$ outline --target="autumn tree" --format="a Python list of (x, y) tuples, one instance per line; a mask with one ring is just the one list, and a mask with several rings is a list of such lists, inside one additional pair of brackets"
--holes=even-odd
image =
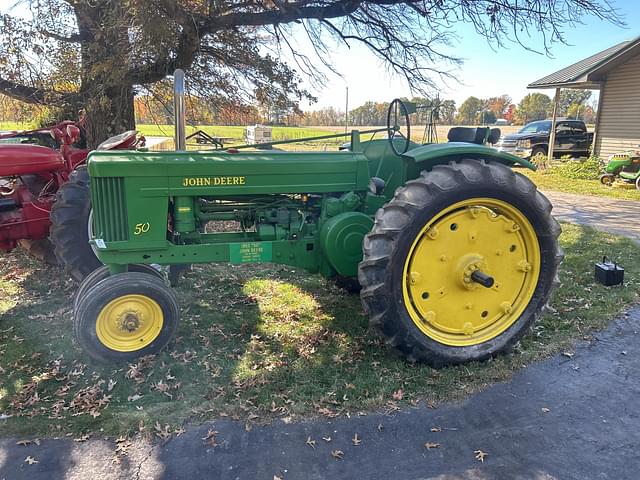
[[(563, 32), (588, 14), (620, 24), (615, 10), (604, 0), (275, 0), (264, 2), (251, 0), (13, 0), (0, 8), (0, 93), (34, 104), (55, 105), (71, 116), (83, 108), (86, 112), (89, 145), (95, 145), (109, 135), (134, 127), (134, 96), (152, 91), (178, 68), (186, 69), (192, 95), (207, 96), (217, 105), (257, 102), (267, 104), (295, 106), (300, 99), (312, 97), (301, 82), (305, 76), (319, 81), (319, 63), (331, 68), (331, 52), (339, 45), (365, 44), (392, 72), (401, 75), (417, 93), (432, 94), (440, 77), (452, 77), (451, 66), (459, 62), (447, 48), (455, 39), (452, 30), (457, 22), (470, 22), (478, 33), (497, 46), (526, 37), (523, 32), (537, 33), (544, 51), (556, 41), (564, 41)], [(302, 35), (315, 48), (316, 56), (310, 59), (302, 53), (295, 42)], [(290, 65), (282, 60), (288, 56), (294, 60)]]
[(499, 118), (504, 118), (504, 114), (511, 103), (513, 99), (508, 95), (504, 94), (497, 97), (492, 97), (487, 100), (486, 105), (488, 111), (492, 112), (496, 119)]

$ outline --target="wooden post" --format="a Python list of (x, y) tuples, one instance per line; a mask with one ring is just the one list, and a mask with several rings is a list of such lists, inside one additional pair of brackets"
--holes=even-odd
[(547, 160), (546, 164), (550, 165), (553, 159), (555, 142), (556, 136), (556, 125), (557, 113), (559, 101), (560, 94), (561, 88), (556, 88), (552, 118), (552, 122), (549, 142)]

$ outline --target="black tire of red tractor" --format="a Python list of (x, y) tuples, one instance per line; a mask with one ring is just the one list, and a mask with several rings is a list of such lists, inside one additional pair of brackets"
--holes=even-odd
[[(75, 313), (79, 299), (83, 297), (89, 289), (102, 280), (110, 276), (108, 266), (102, 265), (84, 278), (75, 294), (73, 312)], [(160, 271), (149, 265), (141, 264), (132, 264), (128, 266), (128, 271), (132, 272), (145, 273), (153, 275), (163, 280), (165, 279), (164, 274)]]
[(55, 254), (53, 244), (46, 238), (37, 240), (25, 239), (18, 240), (19, 245), (31, 256), (50, 265), (59, 266), (60, 263)]
[(91, 208), (91, 202), (89, 190), (89, 176), (86, 166), (80, 166), (71, 175), (68, 182), (60, 187), (56, 196), (56, 201), (52, 208), (50, 217), (52, 223), (50, 233), (50, 238), (54, 246), (56, 256), (64, 268), (76, 281), (80, 282), (89, 274), (102, 265), (96, 256), (88, 242), (88, 221)]
[[(108, 277), (93, 285), (78, 302), (74, 317), (74, 333), (76, 340), (86, 354), (94, 359), (103, 362), (126, 362), (142, 356), (158, 353), (171, 341), (177, 330), (179, 322), (179, 308), (175, 294), (171, 288), (166, 286), (165, 282), (154, 275), (136, 272), (126, 272)], [(148, 296), (159, 304), (163, 314), (163, 325), (160, 333), (154, 341), (142, 349), (128, 352), (117, 351), (109, 348), (102, 344), (97, 335), (96, 328), (96, 321), (101, 310), (111, 301), (123, 295), (128, 295), (133, 293)]]
[[(422, 172), (419, 177), (396, 190), (394, 198), (376, 213), (374, 228), (363, 241), (364, 257), (359, 266), (359, 280), (362, 285), (361, 300), (370, 319), (370, 326), (381, 334), (387, 343), (412, 362), (424, 362), (436, 367), (473, 361), (480, 361), (510, 350), (540, 315), (548, 303), (553, 289), (558, 285), (557, 269), (564, 255), (558, 244), (558, 237), (561, 231), (559, 224), (551, 215), (552, 205), (528, 178), (504, 165), (480, 160), (463, 160), (445, 165), (435, 166), (431, 172)], [(515, 206), (529, 219), (538, 237), (541, 257), (539, 279), (532, 298), (521, 316), (503, 333), (481, 344), (461, 347), (449, 346), (433, 340), (418, 329), (406, 310), (402, 292), (402, 279), (405, 260), (413, 242), (423, 226), (439, 212), (453, 204), (466, 199), (481, 197), (496, 198)]]

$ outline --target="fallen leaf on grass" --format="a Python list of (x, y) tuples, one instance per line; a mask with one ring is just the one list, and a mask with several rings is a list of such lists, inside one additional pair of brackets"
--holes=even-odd
[(30, 456), (27, 456), (24, 461), (30, 465), (31, 465), (39, 463), (39, 461), (34, 458)]
[(333, 439), (330, 436), (328, 437), (322, 437), (323, 440), (327, 442), (329, 442)]
[(76, 438), (74, 438), (74, 442), (78, 442), (79, 443), (87, 441), (90, 437), (90, 434), (85, 434), (80, 437)]
[(354, 446), (359, 446), (361, 443), (361, 439), (359, 438), (357, 433), (356, 432), (352, 440)]
[(403, 390), (401, 389), (399, 389), (392, 394), (393, 399), (396, 400), (402, 400), (403, 398)]
[(112, 391), (115, 386), (117, 383), (117, 381), (110, 379), (108, 383), (107, 388), (108, 391)]
[(475, 452), (474, 450), (475, 458), (483, 463), (484, 462), (484, 458), (489, 455), (487, 453), (482, 451), (483, 450), (476, 450)]
[(442, 428), (440, 427), (432, 427), (431, 426), (430, 431), (435, 433), (437, 432), (441, 432), (442, 430)]
[(344, 457), (344, 452), (340, 450), (332, 450), (331, 453), (332, 457), (336, 459), (336, 460), (343, 459)]
[(21, 440), (16, 442), (16, 445), (26, 446), (32, 443), (32, 441), (30, 440)]
[(143, 398), (143, 396), (138, 394), (133, 394), (135, 395), (128, 396), (127, 398), (129, 402), (134, 402), (142, 398)]
[(309, 436), (306, 441), (305, 444), (315, 449), (316, 441), (311, 439), (311, 437)]
[(543, 413), (547, 413), (551, 411), (550, 409), (546, 407), (542, 407), (541, 410)]
[(165, 440), (170, 437), (171, 437), (170, 427), (168, 424), (164, 426), (164, 429), (157, 421), (154, 427), (155, 435), (164, 440)]
[(424, 444), (424, 447), (428, 450), (435, 449), (440, 447), (440, 443), (436, 443), (428, 442)]

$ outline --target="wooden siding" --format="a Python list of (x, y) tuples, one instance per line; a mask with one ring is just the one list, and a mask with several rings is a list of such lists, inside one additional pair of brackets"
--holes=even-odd
[(600, 100), (601, 116), (597, 135), (595, 153), (605, 158), (609, 155), (640, 145), (640, 54), (608, 74)]

